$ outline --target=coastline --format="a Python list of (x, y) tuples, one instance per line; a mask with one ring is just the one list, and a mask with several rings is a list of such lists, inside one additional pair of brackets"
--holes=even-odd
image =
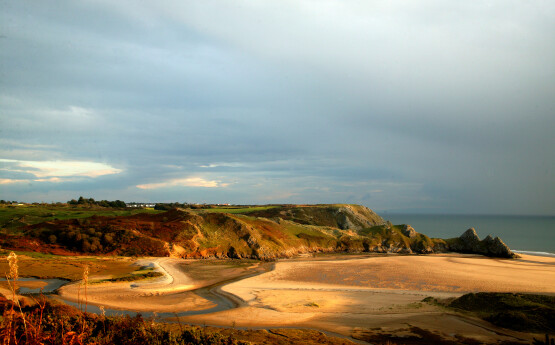
[(525, 215), (445, 214), (420, 214), (398, 213), (383, 213), (379, 215), (395, 224), (410, 224), (417, 231), (434, 238), (451, 238), (458, 237), (464, 229), (475, 228), (481, 239), (489, 234), (500, 237), (511, 249), (519, 249), (523, 251), (555, 253), (555, 247), (553, 241), (553, 229), (555, 229), (555, 216)]
[(555, 253), (547, 252), (532, 251), (522, 250), (511, 250), (515, 253), (519, 254), (523, 254), (532, 256), (551, 257), (555, 257)]

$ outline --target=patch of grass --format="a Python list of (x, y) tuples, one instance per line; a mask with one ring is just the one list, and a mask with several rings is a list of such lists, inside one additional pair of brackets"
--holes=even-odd
[(277, 206), (254, 206), (252, 207), (242, 207), (238, 208), (232, 207), (221, 207), (217, 208), (203, 209), (204, 212), (215, 213), (223, 213), (240, 214), (244, 214), (258, 211), (262, 211), (275, 208), (279, 207)]
[(15, 207), (5, 206), (0, 207), (0, 228), (12, 233), (19, 227), (27, 225), (31, 225), (54, 220), (80, 219), (95, 216), (127, 216), (142, 213), (158, 213), (163, 212), (152, 209), (119, 209), (96, 207), (85, 208), (81, 207), (60, 206), (48, 205), (27, 205)]
[[(459, 334), (455, 334), (454, 338), (447, 338), (440, 333), (409, 325), (409, 328), (403, 329), (401, 334), (397, 331), (392, 332), (383, 330), (381, 328), (364, 330), (356, 330), (352, 335), (353, 338), (375, 344), (408, 345), (427, 345), (431, 344), (438, 345), (458, 345), (462, 344), (467, 345), (481, 345), (483, 342), (470, 338), (465, 337)], [(503, 343), (506, 344), (515, 344), (513, 343)]]
[[(36, 259), (44, 259), (48, 260), (57, 259), (60, 257), (57, 255), (46, 253), (37, 252), (19, 251), (13, 251), (19, 256), (23, 255), (25, 256)], [(0, 250), (0, 255), (6, 255), (11, 251), (3, 250), (1, 252)]]
[(185, 267), (204, 266), (221, 266), (239, 268), (245, 268), (251, 266), (260, 262), (259, 260), (251, 259), (213, 259), (209, 260), (196, 261), (189, 264)]
[(484, 319), (498, 326), (519, 331), (530, 332), (544, 332), (551, 333), (555, 331), (555, 296), (514, 293), (471, 293), (462, 296), (456, 299), (449, 304), (450, 308), (462, 310), (473, 313), (479, 317)]
[(454, 300), (454, 298), (450, 298), (438, 300), (439, 299), (429, 296), (420, 301), (422, 302), (420, 303), (427, 303), (427, 304), (442, 308), (446, 308), (447, 305)]
[(164, 275), (160, 272), (154, 271), (148, 271), (150, 272), (145, 272), (137, 273), (120, 277), (117, 277), (103, 280), (100, 282), (127, 282), (141, 280), (151, 278), (155, 278), (163, 276)]
[(408, 305), (407, 303), (406, 308), (413, 309), (417, 309), (422, 308), (423, 304), (420, 302), (414, 302), (409, 304)]
[[(19, 272), (20, 276), (43, 278), (56, 278), (65, 279), (73, 281), (81, 279), (84, 265), (89, 264), (91, 275), (96, 276), (100, 275), (123, 276), (135, 271), (136, 267), (130, 265), (130, 261), (119, 258), (108, 258), (80, 257), (50, 256), (46, 259), (40, 257), (30, 257), (26, 255), (18, 255), (19, 259)], [(9, 272), (8, 262), (3, 258), (0, 257), (0, 273), (3, 277), (5, 272)]]

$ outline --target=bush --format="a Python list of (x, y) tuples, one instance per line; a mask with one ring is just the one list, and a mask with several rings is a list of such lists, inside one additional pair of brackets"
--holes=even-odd
[(81, 250), (84, 252), (89, 252), (91, 250), (91, 246), (90, 242), (86, 239), (83, 239), (81, 243)]
[(48, 238), (49, 243), (54, 244), (57, 242), (57, 238), (56, 236), (52, 234), (52, 236), (51, 234)]

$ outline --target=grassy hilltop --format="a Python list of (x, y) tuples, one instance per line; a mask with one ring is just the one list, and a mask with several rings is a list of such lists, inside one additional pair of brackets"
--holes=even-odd
[[(365, 206), (339, 204), (335, 205), (280, 205), (233, 207), (176, 208), (165, 212), (141, 209), (124, 209), (49, 207), (0, 208), (0, 224), (3, 229), (0, 235), (0, 245), (4, 248), (61, 254), (129, 255), (170, 256), (192, 258), (221, 257), (237, 258), (270, 259), (293, 256), (301, 253), (324, 252), (377, 252), (422, 253), (444, 252), (450, 249), (449, 243), (459, 243), (460, 240), (447, 242), (441, 239), (432, 239), (406, 225), (391, 225)], [(472, 251), (464, 246), (460, 251)]]

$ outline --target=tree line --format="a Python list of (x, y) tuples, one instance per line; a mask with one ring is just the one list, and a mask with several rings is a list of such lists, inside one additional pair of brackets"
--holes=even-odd
[(81, 195), (78, 200), (73, 199), (67, 202), (70, 205), (99, 206), (104, 207), (121, 208), (125, 208), (127, 204), (123, 201), (119, 200), (111, 201), (105, 200), (97, 201), (93, 198), (85, 198)]

